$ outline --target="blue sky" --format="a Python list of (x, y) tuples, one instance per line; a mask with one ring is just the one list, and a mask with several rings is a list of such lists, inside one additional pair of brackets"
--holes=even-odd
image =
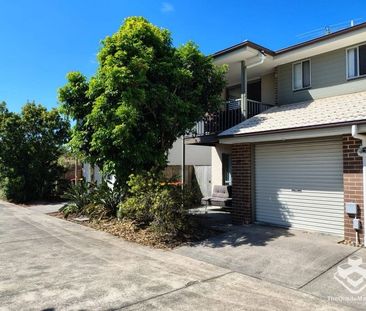
[(66, 72), (78, 70), (89, 76), (94, 73), (97, 65), (95, 60), (100, 40), (117, 30), (125, 17), (133, 15), (144, 16), (156, 25), (167, 28), (172, 32), (175, 46), (190, 40), (195, 41), (204, 53), (211, 53), (248, 39), (272, 49), (278, 49), (305, 40), (298, 36), (312, 30), (360, 18), (359, 22), (366, 22), (366, 0), (344, 1), (337, 0), (329, 1), (316, 0), (300, 1), (273, 1), (263, 0), (259, 1), (175, 0), (162, 1), (144, 0), (106, 0), (102, 1), (88, 0), (11, 0), (0, 0), (0, 101), (5, 99), (11, 111), (19, 111), (21, 106), (28, 100), (43, 104), (49, 107), (57, 107), (57, 89), (66, 82), (65, 78)]

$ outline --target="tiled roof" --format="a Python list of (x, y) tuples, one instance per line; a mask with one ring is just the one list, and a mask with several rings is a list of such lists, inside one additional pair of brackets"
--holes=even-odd
[(350, 94), (319, 99), (306, 101), (298, 103), (279, 106), (274, 107), (243, 122), (221, 133), (219, 136), (226, 136), (252, 134), (271, 131), (278, 131), (285, 130), (308, 127), (320, 127), (324, 125), (328, 125), (356, 121), (366, 120), (366, 92), (359, 92)]

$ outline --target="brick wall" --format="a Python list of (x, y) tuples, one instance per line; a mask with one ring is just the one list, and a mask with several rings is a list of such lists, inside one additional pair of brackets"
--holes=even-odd
[[(343, 135), (343, 168), (344, 190), (344, 202), (355, 202), (358, 206), (358, 215), (364, 227), (365, 225), (363, 222), (364, 218), (363, 213), (364, 213), (363, 202), (363, 175), (362, 170), (363, 166), (362, 161), (362, 157), (358, 157), (357, 150), (361, 144), (360, 140), (355, 139), (350, 135)], [(344, 219), (345, 229), (344, 236), (346, 240), (355, 241), (355, 231), (352, 225), (352, 219), (354, 218), (345, 213)], [(360, 241), (362, 244), (364, 240), (363, 230), (360, 230)]]
[(232, 218), (234, 224), (247, 224), (252, 222), (252, 173), (253, 149), (250, 144), (234, 144), (232, 147), (232, 195), (233, 199)]

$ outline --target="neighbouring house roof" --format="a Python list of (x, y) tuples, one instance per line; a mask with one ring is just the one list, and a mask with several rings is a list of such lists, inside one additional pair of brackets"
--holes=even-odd
[(260, 45), (248, 40), (235, 45), (216, 52), (211, 55), (215, 58), (242, 48), (248, 46), (253, 48), (264, 52), (267, 54), (274, 56), (288, 52), (307, 46), (326, 40), (340, 36), (366, 27), (366, 22), (350, 27), (339, 30), (323, 36), (319, 37), (297, 44), (275, 51), (272, 50)]
[(243, 122), (221, 133), (220, 138), (236, 136), (242, 136), (264, 134), (293, 131), (300, 130), (317, 128), (332, 127), (361, 122), (362, 121), (366, 122), (366, 92), (360, 92), (345, 95), (330, 97), (274, 107)]

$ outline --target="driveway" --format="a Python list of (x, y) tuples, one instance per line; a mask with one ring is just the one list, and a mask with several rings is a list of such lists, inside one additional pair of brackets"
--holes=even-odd
[(227, 232), (209, 239), (192, 247), (185, 246), (174, 250), (179, 254), (214, 264), (221, 267), (292, 288), (297, 289), (302, 287), (321, 274), (359, 249), (353, 247), (337, 244), (340, 238), (326, 235), (259, 225), (247, 225), (245, 226), (234, 226)]
[(83, 309), (104, 310), (231, 310), (332, 310), (349, 309), (344, 306), (315, 296), (318, 288), (312, 284), (307, 293), (253, 277), (227, 267), (189, 256), (183, 255), (183, 247), (175, 252), (157, 250), (124, 241), (105, 233), (42, 214), (37, 210), (0, 203), (0, 310), (79, 310)]
[[(232, 226), (223, 233), (192, 246), (185, 246), (175, 249), (175, 253), (208, 263), (246, 275), (250, 276), (289, 288), (308, 293), (327, 300), (332, 299), (337, 300), (346, 305), (365, 310), (366, 306), (366, 288), (359, 293), (355, 294), (350, 293), (347, 289), (334, 278), (338, 266), (347, 263), (349, 257), (356, 256), (362, 259), (366, 264), (366, 249), (337, 244), (341, 238), (317, 233), (311, 233), (299, 230), (289, 230), (275, 227), (255, 225), (246, 225), (244, 226)], [(366, 287), (366, 268), (363, 283)]]

